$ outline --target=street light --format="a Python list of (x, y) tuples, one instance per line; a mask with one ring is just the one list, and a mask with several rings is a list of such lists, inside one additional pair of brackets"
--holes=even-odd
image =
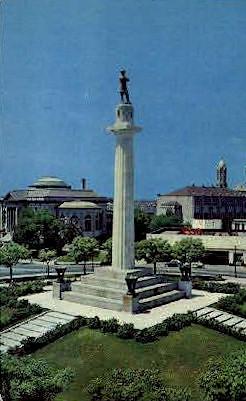
[(237, 271), (236, 267), (237, 265), (236, 264), (237, 260), (236, 255), (236, 251), (237, 249), (235, 245), (234, 250), (234, 276), (237, 277)]

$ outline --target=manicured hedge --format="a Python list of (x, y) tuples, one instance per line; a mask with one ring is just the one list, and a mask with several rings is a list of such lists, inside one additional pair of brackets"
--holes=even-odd
[(232, 296), (224, 297), (222, 298), (218, 301), (216, 306), (220, 309), (244, 318), (246, 318), (246, 314), (245, 309), (244, 311), (242, 307), (246, 302), (246, 291), (245, 289), (241, 289), (238, 294), (236, 294)]
[(198, 317), (198, 318), (194, 316), (194, 317), (193, 321), (206, 327), (213, 329), (222, 333), (225, 334), (232, 336), (242, 341), (246, 341), (246, 335), (242, 332), (244, 328), (240, 328), (236, 329), (232, 327), (225, 325), (224, 324), (217, 321), (213, 318), (210, 319), (202, 317)]
[(45, 285), (44, 281), (38, 280), (37, 281), (25, 282), (26, 283), (17, 284), (13, 284), (5, 287), (1, 287), (0, 290), (0, 302), (1, 306), (8, 304), (8, 302), (12, 299), (16, 299), (19, 297), (35, 293), (42, 292)]
[(191, 313), (185, 314), (176, 314), (161, 323), (151, 327), (140, 330), (134, 328), (133, 324), (127, 324), (127, 323), (120, 325), (117, 319), (101, 320), (96, 316), (92, 318), (88, 318), (81, 316), (77, 317), (72, 321), (63, 325), (58, 325), (52, 330), (38, 338), (30, 337), (22, 341), (22, 348), (18, 347), (14, 348), (9, 351), (11, 353), (20, 355), (29, 354), (46, 345), (57, 340), (58, 339), (71, 332), (86, 326), (92, 329), (98, 329), (105, 333), (113, 333), (120, 338), (125, 339), (134, 339), (138, 342), (145, 343), (156, 341), (159, 337), (166, 336), (172, 331), (177, 331), (187, 326), (191, 325), (193, 317)]
[(0, 288), (0, 302), (1, 306), (0, 313), (0, 329), (5, 328), (26, 318), (31, 316), (42, 312), (43, 310), (39, 305), (31, 304), (26, 300), (18, 300), (18, 297), (33, 293), (39, 292), (43, 290), (44, 283), (40, 281), (35, 281), (33, 282), (25, 283), (16, 285), (12, 285), (5, 287)]
[(207, 291), (213, 293), (217, 293), (234, 294), (238, 293), (240, 289), (240, 285), (235, 283), (223, 283), (211, 281), (206, 281), (196, 280), (196, 278), (193, 282), (193, 288), (195, 289)]

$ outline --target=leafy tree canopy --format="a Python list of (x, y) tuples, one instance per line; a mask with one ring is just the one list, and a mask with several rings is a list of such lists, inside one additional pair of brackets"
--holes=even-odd
[(148, 232), (148, 228), (151, 220), (149, 215), (144, 212), (139, 208), (136, 208), (134, 212), (135, 233), (135, 241), (139, 241), (145, 239), (146, 237), (146, 233)]
[(58, 370), (51, 368), (46, 361), (32, 358), (30, 356), (19, 358), (5, 354), (1, 354), (1, 395), (5, 401), (52, 401), (59, 392), (63, 391), (71, 380), (73, 376), (72, 370), (68, 368), (62, 370)]
[(203, 259), (205, 253), (205, 249), (201, 239), (197, 238), (185, 238), (179, 241), (178, 241), (173, 245), (172, 249), (172, 253), (173, 257), (183, 262), (189, 262), (198, 261)]
[(4, 265), (10, 269), (10, 280), (11, 282), (13, 278), (12, 267), (18, 263), (20, 259), (27, 259), (29, 256), (29, 251), (23, 246), (13, 242), (3, 245), (0, 249), (0, 265)]
[(89, 237), (76, 237), (73, 241), (71, 246), (71, 250), (69, 251), (69, 255), (75, 259), (76, 263), (83, 261), (85, 262), (97, 255), (99, 251), (98, 248), (98, 242), (96, 239)]
[(162, 214), (153, 216), (153, 217), (149, 225), (150, 230), (153, 231), (157, 230), (161, 228), (169, 227), (174, 226), (182, 226), (182, 218), (176, 215), (168, 213), (167, 215)]
[(25, 208), (21, 213), (19, 217), (18, 224), (14, 232), (14, 240), (19, 243), (26, 245), (30, 249), (38, 249), (46, 248), (55, 249), (59, 252), (61, 250), (66, 241), (64, 234), (65, 226), (62, 222), (53, 215), (50, 211), (46, 210), (39, 210), (35, 211), (31, 208)]
[(170, 259), (171, 255), (172, 249), (168, 241), (160, 239), (161, 238), (157, 238), (155, 239), (151, 239), (143, 240), (137, 243), (136, 246), (136, 259), (139, 260), (143, 259), (148, 263), (154, 263), (156, 266), (156, 262), (160, 262), (165, 261)]
[(102, 263), (106, 265), (111, 265), (112, 263), (112, 238), (109, 238), (102, 244), (101, 248), (103, 252)]

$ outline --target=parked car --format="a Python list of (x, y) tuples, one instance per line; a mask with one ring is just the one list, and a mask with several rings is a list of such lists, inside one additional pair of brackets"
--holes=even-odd
[(192, 262), (191, 265), (192, 268), (203, 268), (204, 266), (204, 264), (203, 263), (198, 261), (199, 262)]
[(167, 266), (170, 267), (180, 267), (181, 263), (180, 261), (176, 259), (174, 259), (170, 260), (168, 263), (167, 261)]

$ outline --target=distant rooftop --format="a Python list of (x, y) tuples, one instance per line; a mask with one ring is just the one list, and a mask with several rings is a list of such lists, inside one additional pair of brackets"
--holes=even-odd
[(161, 196), (245, 196), (241, 191), (229, 189), (229, 188), (212, 187), (198, 186), (186, 186), (186, 187), (164, 194), (158, 195)]
[(59, 209), (100, 209), (100, 206), (92, 202), (80, 201), (65, 201), (67, 202), (63, 202), (59, 207)]

